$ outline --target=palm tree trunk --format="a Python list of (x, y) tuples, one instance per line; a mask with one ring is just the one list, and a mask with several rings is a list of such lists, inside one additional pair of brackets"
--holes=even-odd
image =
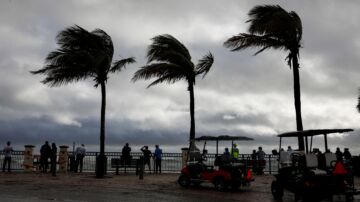
[[(297, 131), (303, 131), (302, 119), (301, 112), (301, 100), (300, 85), (299, 66), (297, 54), (297, 52), (295, 53), (291, 53), (293, 54), (292, 61), (293, 67), (294, 87), (294, 100), (296, 116)], [(298, 137), (298, 140), (299, 150), (304, 150), (305, 146), (304, 145), (304, 138), (302, 137)]]
[(106, 106), (106, 88), (105, 83), (101, 83), (102, 103), (101, 101), (101, 119), (100, 136), (100, 155), (105, 155), (105, 116), (106, 110), (105, 112)]
[(106, 99), (106, 87), (105, 82), (101, 82), (100, 84), (101, 88), (101, 97), (102, 95), (101, 104), (101, 111), (100, 130), (100, 154), (97, 158), (97, 162), (96, 177), (100, 178), (104, 177), (105, 173), (106, 166), (105, 147), (105, 119)]
[(193, 83), (191, 82), (189, 82), (189, 90), (188, 88), (190, 95), (190, 117), (191, 121), (190, 130), (190, 142), (195, 139), (195, 122), (194, 113), (195, 115), (194, 107), (195, 103), (194, 96), (194, 90)]

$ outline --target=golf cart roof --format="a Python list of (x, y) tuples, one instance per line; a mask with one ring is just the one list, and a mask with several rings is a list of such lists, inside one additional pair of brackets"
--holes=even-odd
[(255, 139), (243, 136), (232, 136), (226, 135), (223, 135), (219, 136), (202, 136), (194, 139), (197, 141), (235, 141), (233, 140), (242, 141), (246, 141), (253, 140)]
[(316, 129), (314, 130), (310, 130), (298, 131), (283, 133), (278, 135), (278, 137), (312, 137), (312, 136), (328, 134), (335, 133), (339, 133), (350, 132), (354, 130), (352, 129)]

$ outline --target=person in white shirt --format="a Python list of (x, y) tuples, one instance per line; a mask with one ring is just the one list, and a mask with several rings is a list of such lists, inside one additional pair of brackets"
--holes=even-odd
[(79, 165), (80, 167), (80, 172), (82, 172), (83, 166), (83, 160), (85, 156), (86, 152), (85, 145), (83, 144), (80, 145), (82, 146), (77, 147), (75, 154), (76, 152), (76, 170), (77, 172)]

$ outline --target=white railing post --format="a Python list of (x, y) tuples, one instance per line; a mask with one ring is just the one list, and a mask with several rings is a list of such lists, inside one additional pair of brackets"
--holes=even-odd
[(64, 173), (68, 172), (67, 171), (68, 165), (68, 146), (64, 145), (62, 145), (61, 147), (60, 145), (59, 160), (58, 158), (59, 166), (59, 172)]
[(34, 168), (33, 161), (34, 161), (33, 156), (33, 148), (36, 146), (32, 145), (25, 145), (24, 160), (23, 164), (24, 170), (24, 172), (32, 172)]

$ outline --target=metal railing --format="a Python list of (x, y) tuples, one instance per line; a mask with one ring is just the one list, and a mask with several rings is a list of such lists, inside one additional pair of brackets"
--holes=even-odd
[[(169, 173), (179, 173), (182, 167), (182, 153), (163, 153), (162, 158), (162, 172)], [(83, 172), (95, 172), (96, 164), (96, 157), (100, 154), (97, 152), (86, 152), (86, 155), (83, 160)], [(264, 173), (272, 174), (277, 173), (278, 167), (278, 155), (265, 155)], [(14, 151), (12, 154), (11, 169), (14, 171), (23, 171), (24, 151)], [(246, 163), (250, 168), (255, 168), (260, 165), (260, 161), (252, 160), (251, 154), (239, 154), (239, 159)], [(107, 157), (107, 171), (111, 173), (111, 172), (115, 172), (116, 168), (111, 168), (111, 158), (121, 158), (121, 152), (104, 152)], [(207, 154), (207, 160), (204, 164), (210, 165), (214, 165), (215, 159), (215, 154)], [(131, 154), (132, 158), (139, 158), (143, 155), (142, 152), (135, 152)], [(0, 170), (3, 166), (4, 154), (0, 151)], [(154, 160), (151, 158), (150, 162), (151, 166), (151, 171), (154, 172)], [(135, 168), (127, 168), (126, 172), (135, 172)], [(73, 156), (73, 152), (69, 152), (69, 157)], [(147, 166), (143, 169), (148, 173), (148, 168)], [(120, 169), (120, 172), (124, 172), (124, 169)], [(69, 159), (69, 170), (70, 168), (70, 157)], [(39, 154), (34, 157), (38, 158)], [(34, 159), (35, 162), (39, 159)]]
[[(14, 151), (12, 152), (11, 163), (11, 170), (18, 171), (23, 170), (23, 165), (22, 167), (24, 160), (24, 151)], [(1, 151), (0, 156), (0, 168), (2, 171), (3, 167), (4, 159), (4, 155)], [(5, 169), (7, 170), (7, 164)]]
[[(182, 158), (181, 153), (163, 153), (162, 158), (162, 166), (161, 168), (162, 172), (173, 173), (179, 173), (182, 167)], [(100, 154), (97, 152), (86, 152), (86, 155), (83, 160), (83, 171), (86, 172), (91, 172), (95, 171), (96, 159), (96, 157)], [(112, 168), (111, 165), (111, 159), (114, 158), (120, 158), (121, 156), (121, 152), (106, 152), (105, 154), (107, 158), (107, 171), (110, 172), (115, 172), (116, 168)], [(131, 155), (133, 159), (138, 159), (144, 154), (141, 152), (132, 152)], [(151, 170), (153, 173), (155, 165), (154, 161), (151, 157), (150, 162)], [(126, 171), (129, 172), (135, 172), (135, 168), (127, 168)], [(145, 172), (148, 172), (148, 169), (147, 164), (145, 168), (144, 167)], [(69, 156), (73, 156), (73, 152), (69, 152)], [(121, 168), (120, 171), (121, 172), (125, 169)]]

